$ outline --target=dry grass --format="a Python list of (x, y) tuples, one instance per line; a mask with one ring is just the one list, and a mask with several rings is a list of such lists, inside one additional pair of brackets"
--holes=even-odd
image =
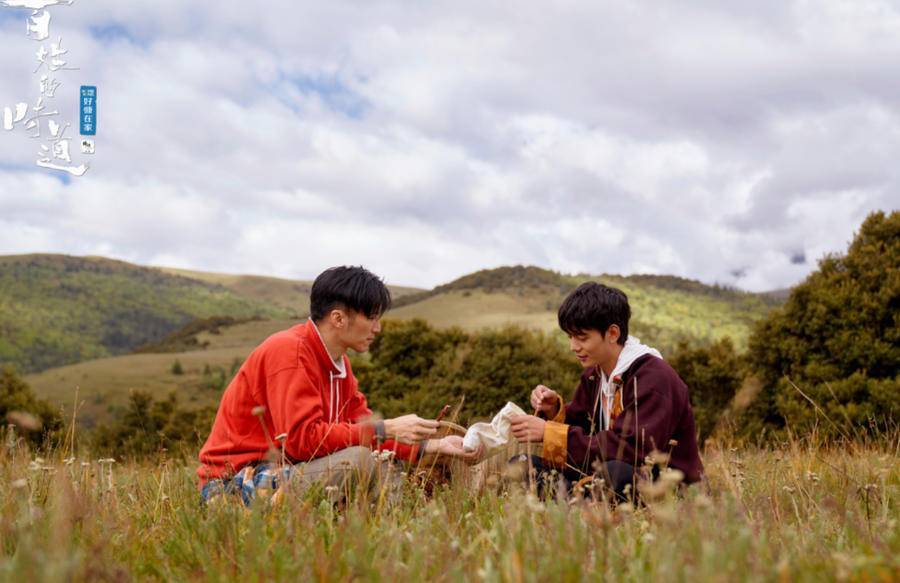
[(682, 498), (663, 490), (645, 507), (622, 506), (612, 511), (606, 504), (574, 499), (553, 499), (545, 504), (523, 489), (488, 475), (488, 487), (480, 493), (459, 482), (438, 490), (431, 499), (412, 485), (399, 506), (371, 505), (357, 500), (338, 510), (317, 492), (301, 498), (286, 497), (284, 505), (272, 510), (263, 500), (248, 510), (230, 504), (205, 509), (198, 504), (191, 462), (162, 458), (154, 462), (126, 463), (91, 459), (86, 454), (67, 459), (62, 451), (37, 459), (20, 444), (8, 443), (0, 452), (0, 487), (6, 495), (0, 501), (0, 576), (7, 580), (298, 580), (573, 581), (587, 579), (696, 581), (843, 580), (891, 581), (900, 579), (900, 553), (898, 441), (874, 445), (823, 448), (798, 440), (773, 450), (714, 448), (706, 453), (709, 492), (693, 486)]

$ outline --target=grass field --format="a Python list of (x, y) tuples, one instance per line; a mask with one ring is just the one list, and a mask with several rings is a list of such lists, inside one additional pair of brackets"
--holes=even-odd
[(825, 448), (795, 442), (772, 450), (712, 448), (705, 453), (709, 492), (694, 486), (682, 497), (659, 491), (642, 508), (622, 505), (612, 511), (605, 502), (562, 497), (544, 503), (502, 475), (490, 474), (483, 490), (467, 487), (462, 478), (429, 496), (411, 485), (399, 504), (367, 503), (361, 497), (338, 509), (318, 493), (286, 498), (274, 509), (263, 498), (247, 511), (236, 505), (199, 506), (193, 478), (193, 463), (175, 459), (138, 463), (99, 461), (84, 453), (57, 452), (40, 458), (8, 441), (0, 456), (0, 578), (11, 581), (188, 580), (546, 581), (613, 580), (640, 581), (896, 581), (900, 576), (900, 551), (898, 441), (880, 445)]

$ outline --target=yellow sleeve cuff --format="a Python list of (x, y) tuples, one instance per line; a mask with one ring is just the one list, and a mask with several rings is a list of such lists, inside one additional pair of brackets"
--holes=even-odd
[(543, 449), (542, 456), (549, 464), (560, 468), (564, 467), (567, 459), (567, 443), (568, 425), (554, 421), (547, 421), (545, 425), (543, 440)]

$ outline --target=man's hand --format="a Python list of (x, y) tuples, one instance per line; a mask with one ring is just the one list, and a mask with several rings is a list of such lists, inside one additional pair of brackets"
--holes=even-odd
[(553, 390), (543, 385), (538, 385), (533, 391), (531, 395), (531, 405), (536, 411), (544, 413), (546, 417), (551, 419), (556, 416), (559, 410), (559, 398), (557, 393)]
[(385, 420), (384, 424), (386, 437), (393, 439), (402, 443), (412, 444), (431, 437), (435, 434), (439, 426), (437, 421), (423, 419), (414, 414), (409, 414), (397, 418)]
[(510, 417), (511, 427), (511, 431), (514, 437), (520, 442), (525, 443), (529, 442), (534, 443), (539, 443), (543, 441), (544, 428), (547, 422), (543, 419), (529, 415), (515, 415)]
[(469, 464), (475, 463), (479, 461), (484, 451), (484, 447), (480, 444), (476, 450), (470, 451), (466, 451), (463, 447), (463, 438), (459, 436), (448, 436), (441, 439), (430, 439), (426, 444), (425, 452), (428, 453), (444, 455), (459, 459)]

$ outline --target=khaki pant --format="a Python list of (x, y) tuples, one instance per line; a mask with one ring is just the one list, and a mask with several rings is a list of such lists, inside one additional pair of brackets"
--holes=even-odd
[(403, 482), (402, 470), (393, 461), (381, 459), (380, 454), (366, 447), (356, 446), (340, 450), (332, 454), (303, 463), (294, 465), (290, 480), (281, 490), (289, 491), (294, 495), (300, 495), (315, 487), (322, 487), (330, 499), (337, 501), (347, 500), (355, 490), (360, 497), (364, 494), (369, 501), (385, 500), (393, 503), (399, 497)]
[(398, 463), (384, 457), (384, 453), (374, 452), (366, 447), (356, 446), (337, 451), (332, 454), (303, 463), (286, 466), (269, 462), (247, 466), (231, 478), (210, 480), (201, 490), (201, 499), (206, 502), (219, 504), (232, 497), (224, 494), (237, 495), (246, 507), (257, 497), (270, 498), (272, 504), (280, 504), (288, 495), (299, 496), (315, 488), (321, 488), (331, 501), (340, 502), (352, 499), (352, 493), (357, 493), (356, 499), (374, 502), (379, 501), (396, 502), (401, 492), (404, 480), (403, 472)]

